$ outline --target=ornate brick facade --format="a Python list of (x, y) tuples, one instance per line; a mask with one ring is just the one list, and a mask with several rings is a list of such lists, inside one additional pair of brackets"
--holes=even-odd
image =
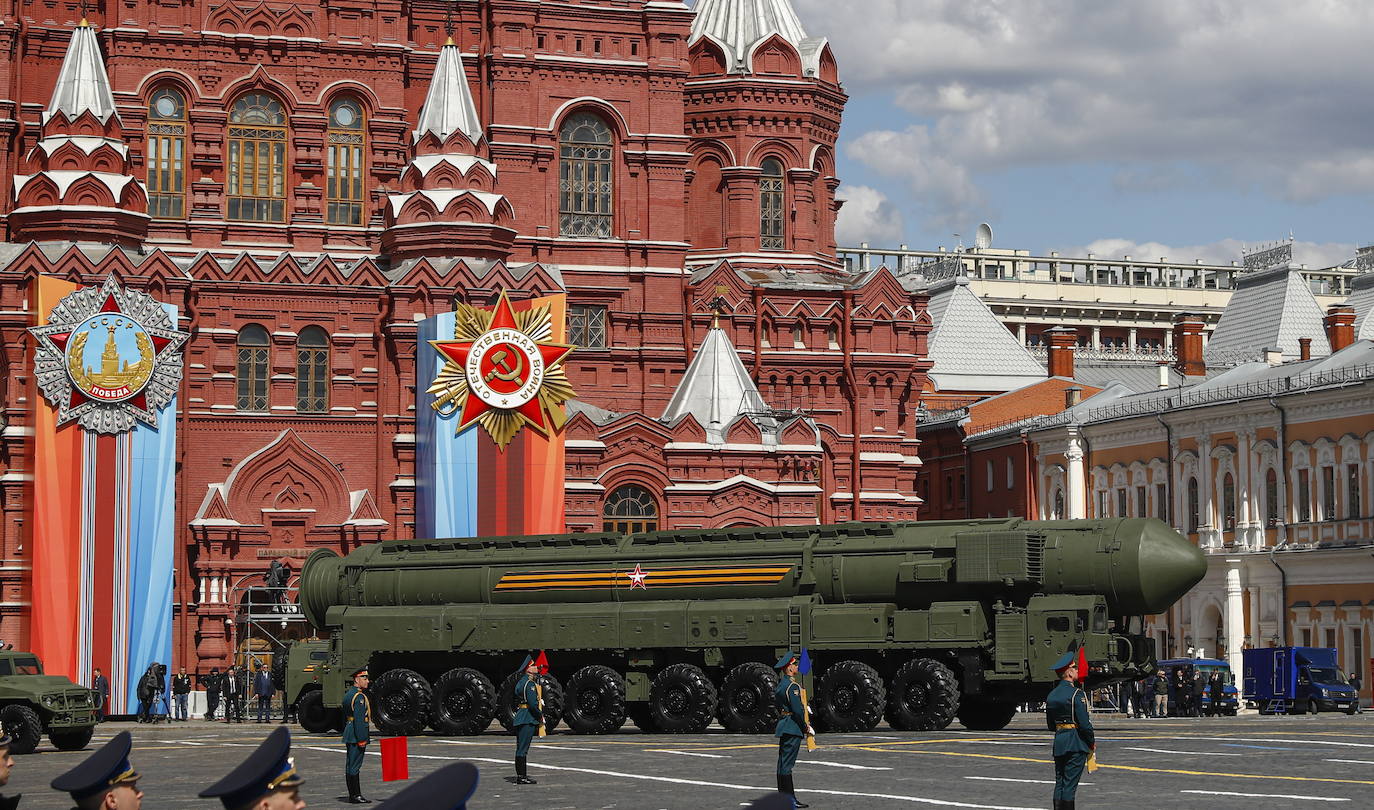
[[(0, 245), (0, 331), (5, 415), (0, 638), (25, 644), (25, 492), (30, 483), (31, 346), (24, 330), (37, 319), (30, 290), (38, 273), (92, 284), (110, 274), (177, 307), (188, 332), (178, 432), (176, 662), (206, 669), (231, 655), (236, 601), (273, 558), (413, 533), (415, 430), (417, 319), (449, 310), (455, 300), (485, 306), (502, 287), (518, 297), (567, 292), (578, 350), (567, 365), (580, 400), (605, 418), (577, 415), (568, 427), (569, 526), (597, 529), (614, 490), (635, 485), (647, 492), (660, 527), (916, 516), (914, 408), (927, 371), (925, 298), (908, 292), (885, 270), (849, 275), (834, 260), (834, 145), (845, 99), (828, 46), (788, 29), (746, 44), (747, 68), (725, 71), (729, 47), (683, 5), (671, 2), (394, 1), (136, 2), (89, 10), (117, 116), (76, 120), (59, 133), (46, 115), (81, 12), (73, 1), (42, 9), (11, 3), (0, 16), (0, 122), (0, 182), (7, 242)], [(715, 317), (781, 427), (776, 442), (759, 441), (743, 422), (713, 442), (702, 425), (660, 419)], [(22, 178), (70, 159), (74, 170), (126, 173), (147, 217), (72, 219), (52, 190), (40, 200)], [(459, 70), (480, 130), (431, 129), (434, 85)], [(40, 147), (53, 134), (107, 138), (94, 150)], [(81, 186), (108, 213), (127, 201)]]

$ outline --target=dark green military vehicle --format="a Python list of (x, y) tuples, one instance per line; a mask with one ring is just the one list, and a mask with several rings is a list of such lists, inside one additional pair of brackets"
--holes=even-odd
[(62, 676), (44, 675), (40, 660), (32, 652), (0, 651), (0, 725), (13, 740), (10, 750), (15, 754), (27, 754), (35, 750), (45, 732), (54, 746), (61, 750), (80, 750), (91, 741), (96, 724), (97, 694), (92, 690), (81, 686)]
[(973, 730), (1005, 727), (1020, 702), (1043, 699), (1054, 678), (1049, 666), (1075, 640), (1086, 646), (1093, 685), (1141, 677), (1155, 668), (1154, 644), (1143, 632), (1144, 616), (1163, 612), (1202, 578), (1206, 565), (1198, 549), (1157, 519), (1040, 522), (992, 520), (594, 534), (383, 542), (342, 557), (321, 549), (308, 558), (299, 581), (304, 615), (329, 638), (327, 655), (311, 673), (319, 692), (287, 677), (293, 695), (308, 695), (313, 726), (330, 723), (344, 693), (346, 672), (371, 667), (374, 722), (387, 734), (415, 734), (427, 726), (451, 736), (480, 733), (495, 719), (509, 726), (513, 672), (528, 649), (548, 649), (552, 670), (545, 680), (546, 717), (582, 733), (610, 733), (629, 719), (645, 731), (698, 732), (717, 719), (727, 730), (758, 733), (773, 728), (773, 661), (782, 650), (807, 648), (814, 665), (813, 703), (818, 729), (865, 731), (883, 720), (903, 731), (942, 729), (956, 718)]

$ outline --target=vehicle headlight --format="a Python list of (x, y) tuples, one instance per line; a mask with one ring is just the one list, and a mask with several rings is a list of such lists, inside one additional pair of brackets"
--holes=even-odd
[(52, 706), (56, 704), (56, 697), (51, 695), (42, 695), (41, 700), (42, 704), (46, 706)]

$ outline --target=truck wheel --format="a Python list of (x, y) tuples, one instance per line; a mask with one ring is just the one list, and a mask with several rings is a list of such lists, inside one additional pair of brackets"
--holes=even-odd
[(1310, 713), (1314, 715), (1319, 714), (1320, 710), (1320, 706), (1317, 700), (1313, 699), (1308, 701), (1308, 709)]
[(607, 666), (591, 665), (582, 668), (572, 675), (567, 686), (564, 720), (576, 734), (602, 734), (615, 732), (623, 726), (626, 718), (624, 678), (617, 672)]
[(736, 733), (758, 734), (772, 731), (777, 719), (773, 694), (777, 684), (777, 676), (767, 664), (756, 662), (746, 662), (735, 667), (728, 673), (719, 691), (716, 718), (726, 730)]
[(94, 727), (88, 727), (77, 729), (68, 729), (60, 731), (49, 731), (49, 739), (58, 750), (65, 751), (76, 751), (85, 748), (89, 743), (93, 735)]
[(413, 736), (422, 732), (431, 713), (433, 702), (433, 691), (427, 680), (417, 672), (407, 669), (393, 669), (383, 673), (375, 680), (371, 689), (372, 719), (379, 731), (388, 736)]
[(322, 689), (312, 689), (301, 695), (297, 702), (297, 714), (298, 722), (305, 731), (316, 734), (331, 732), (339, 721), (340, 709), (325, 707)]
[(651, 704), (644, 702), (629, 704), (627, 714), (632, 723), (641, 731), (647, 733), (654, 733), (659, 730), (654, 718)]
[(839, 662), (827, 668), (820, 679), (815, 710), (817, 726), (831, 732), (858, 732), (872, 730), (882, 718), (886, 697), (886, 692), (881, 676), (870, 666), (861, 662), (851, 660)]
[(436, 680), (433, 687), (433, 714), (430, 725), (441, 734), (463, 736), (480, 734), (489, 726), (496, 712), (496, 689), (487, 677), (476, 670), (468, 668), (456, 668), (445, 673)]
[(959, 695), (957, 682), (951, 669), (936, 660), (924, 658), (914, 658), (902, 665), (892, 679), (888, 690), (887, 721), (895, 729), (906, 731), (943, 730), (952, 722), (959, 708)]
[[(564, 691), (559, 681), (551, 675), (542, 675), (537, 678), (542, 690), (546, 733), (551, 732), (556, 728), (563, 716), (564, 700)], [(515, 685), (523, 673), (511, 673), (503, 682), (497, 704), (496, 719), (507, 732), (514, 729), (513, 719), (516, 711), (515, 700)]]
[(962, 725), (968, 730), (979, 731), (997, 731), (1006, 727), (1011, 721), (1016, 713), (1016, 704), (1001, 701), (965, 700), (960, 704), (957, 716)]
[(42, 733), (42, 724), (36, 713), (28, 707), (20, 704), (11, 704), (0, 709), (0, 726), (12, 740), (9, 750), (12, 754), (30, 754), (38, 747)]
[(716, 710), (717, 690), (700, 668), (689, 664), (673, 664), (661, 671), (655, 678), (651, 686), (649, 703), (652, 708), (653, 718), (658, 730), (671, 733), (701, 733), (710, 725)]

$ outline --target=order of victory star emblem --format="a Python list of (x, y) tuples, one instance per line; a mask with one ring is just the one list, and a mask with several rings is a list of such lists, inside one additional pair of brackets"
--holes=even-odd
[(431, 406), (445, 416), (458, 412), (458, 433), (477, 423), (482, 425), (500, 449), (504, 449), (525, 425), (546, 437), (561, 429), (567, 419), (563, 403), (575, 396), (562, 362), (574, 346), (552, 342), (553, 324), (549, 306), (539, 306), (523, 311), (514, 310), (504, 290), (492, 310), (457, 304), (454, 341), (430, 341), (446, 361), (427, 391), (437, 397)]
[(183, 375), (181, 349), (190, 335), (178, 331), (164, 306), (145, 293), (124, 288), (111, 276), (101, 287), (87, 287), (68, 294), (54, 306), (45, 325), (29, 328), (38, 343), (35, 358), (35, 377), (42, 394), (57, 411), (56, 426), (76, 421), (87, 431), (114, 435), (132, 430), (136, 420), (156, 429), (158, 413), (176, 394)]

